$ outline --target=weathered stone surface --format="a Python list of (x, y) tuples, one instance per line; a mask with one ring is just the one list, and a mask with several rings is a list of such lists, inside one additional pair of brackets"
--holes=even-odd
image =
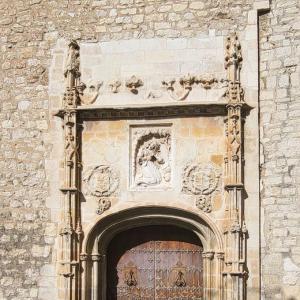
[(288, 28), (296, 28), (299, 23), (299, 8), (295, 9), (296, 1), (272, 1), (271, 6), (271, 13), (260, 17), (261, 77), (261, 96), (260, 100), (261, 110), (261, 185), (262, 189), (261, 193), (263, 218), (262, 235), (262, 291), (263, 299), (299, 299), (300, 284), (299, 269), (300, 264), (299, 245), (300, 241), (299, 228), (300, 205), (299, 198), (300, 154), (298, 150), (300, 143), (298, 131), (300, 126), (299, 117), (299, 105), (300, 101), (299, 86), (300, 71), (299, 64), (300, 59), (299, 52), (299, 30), (288, 30)]
[[(0, 129), (1, 133), (0, 158), (0, 299), (56, 299), (55, 287), (44, 286), (45, 281), (40, 281), (40, 276), (53, 277), (57, 272), (53, 266), (56, 254), (55, 239), (59, 217), (59, 192), (51, 187), (59, 188), (60, 183), (56, 177), (46, 174), (46, 170), (59, 168), (59, 159), (52, 156), (53, 151), (59, 153), (61, 136), (51, 136), (51, 128), (60, 128), (60, 122), (55, 123), (49, 111), (60, 101), (63, 75), (57, 71), (63, 62), (65, 44), (54, 51), (58, 38), (79, 39), (86, 42), (124, 40), (136, 38), (174, 37), (193, 38), (208, 34), (210, 28), (218, 36), (225, 35), (234, 29), (241, 31), (257, 17), (247, 13), (253, 8), (264, 8), (267, 1), (187, 1), (118, 0), (78, 1), (49, 1), (43, 0), (21, 1), (13, 0), (0, 2), (0, 45), (1, 49), (0, 62)], [(262, 275), (263, 299), (295, 299), (299, 298), (300, 234), (300, 210), (299, 205), (300, 161), (299, 145), (300, 113), (300, 80), (299, 7), (295, 0), (276, 0), (271, 2), (271, 13), (260, 16), (260, 69), (261, 91), (260, 95), (261, 145), (262, 263)], [(187, 47), (186, 40), (168, 41), (172, 44), (171, 48), (183, 49)], [(188, 132), (199, 134), (202, 129), (197, 127), (190, 129), (182, 128), (183, 136)], [(140, 60), (128, 45), (123, 49), (132, 53), (132, 60)], [(49, 98), (48, 79), (49, 72), (52, 79), (50, 87), (52, 98)], [(53, 56), (58, 60), (50, 66)], [(157, 57), (164, 58), (160, 53)]]

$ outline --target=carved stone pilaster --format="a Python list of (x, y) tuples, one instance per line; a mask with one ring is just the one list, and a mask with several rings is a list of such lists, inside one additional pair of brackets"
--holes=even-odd
[(244, 223), (243, 174), (243, 121), (244, 112), (246, 104), (244, 101), (244, 92), (240, 82), (240, 74), (242, 60), (241, 45), (236, 34), (231, 35), (233, 36), (228, 37), (226, 45), (225, 66), (227, 73), (229, 85), (226, 93), (227, 105), (227, 116), (225, 122), (226, 129), (225, 132), (227, 143), (227, 149), (224, 162), (226, 178), (225, 179), (225, 188), (227, 192), (226, 199), (228, 229), (224, 231), (226, 247), (226, 254), (225, 261), (226, 269), (224, 273), (227, 277), (225, 281), (227, 285), (225, 288), (229, 291), (229, 300), (238, 299), (244, 299), (246, 266), (245, 265), (245, 236), (242, 231), (242, 227)]
[(79, 195), (78, 191), (80, 166), (78, 130), (78, 124), (76, 107), (80, 102), (78, 85), (80, 81), (80, 48), (76, 41), (71, 41), (69, 45), (68, 54), (65, 67), (64, 75), (66, 79), (66, 90), (63, 99), (63, 109), (64, 147), (64, 174), (63, 187), (60, 189), (63, 194), (63, 218), (60, 233), (61, 238), (60, 269), (60, 273), (67, 282), (63, 282), (65, 299), (72, 300), (76, 297), (78, 285), (76, 283), (79, 277), (79, 257), (82, 235)]

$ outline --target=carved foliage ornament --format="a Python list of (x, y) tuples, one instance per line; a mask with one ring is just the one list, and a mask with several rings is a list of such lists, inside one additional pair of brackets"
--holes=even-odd
[(217, 189), (220, 179), (221, 173), (218, 167), (211, 163), (203, 164), (191, 163), (184, 169), (183, 180), (183, 186), (182, 190), (183, 192), (197, 196), (196, 201), (196, 206), (200, 209), (206, 212), (211, 212), (211, 194)]
[(178, 83), (175, 79), (173, 79), (162, 81), (162, 85), (166, 88), (171, 98), (177, 101), (182, 101), (186, 99), (192, 89), (192, 85), (193, 85), (195, 81), (195, 77), (189, 74), (179, 79)]
[(115, 171), (109, 166), (105, 165), (100, 165), (89, 169), (85, 172), (83, 180), (85, 184), (86, 188), (86, 195), (91, 195), (97, 198), (98, 202), (98, 208), (97, 213), (100, 214), (104, 211), (110, 208), (111, 204), (109, 197), (113, 195), (116, 191), (119, 185), (119, 177)]
[(182, 77), (178, 80), (172, 79), (162, 81), (162, 85), (168, 92), (172, 99), (178, 101), (182, 101), (186, 99), (189, 95), (192, 90), (194, 84), (199, 85), (206, 90), (209, 90), (216, 86), (220, 88), (224, 87), (225, 79), (219, 79), (215, 78), (215, 76), (211, 74), (195, 75), (188, 74), (188, 75)]
[(96, 100), (99, 95), (99, 93), (100, 89), (103, 84), (103, 82), (96, 83), (90, 82), (86, 85), (85, 83), (80, 83), (79, 87), (78, 87), (80, 102), (80, 104), (88, 105), (89, 104), (93, 104)]
[(171, 161), (170, 157), (171, 147), (171, 134), (169, 128), (159, 127), (155, 127), (151, 128), (135, 128), (133, 134), (133, 172), (133, 181), (135, 186), (145, 188), (153, 186), (154, 187), (163, 187), (169, 185), (171, 178)]
[(135, 76), (132, 76), (131, 78), (126, 81), (126, 87), (134, 94), (138, 94), (138, 88), (144, 85), (143, 81)]
[(236, 33), (233, 34), (233, 35), (227, 38), (226, 43), (226, 47), (225, 64), (225, 68), (228, 69), (228, 67), (232, 65), (236, 67), (241, 67), (242, 57), (241, 49), (241, 45), (239, 41), (238, 37)]

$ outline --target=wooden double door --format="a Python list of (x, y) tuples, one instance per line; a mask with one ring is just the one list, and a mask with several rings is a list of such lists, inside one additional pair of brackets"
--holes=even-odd
[(108, 251), (107, 270), (107, 300), (168, 300), (198, 300), (203, 299), (203, 290), (202, 247), (197, 236), (193, 233), (187, 230), (173, 226), (161, 226), (156, 225), (152, 226), (141, 227), (123, 232), (115, 237), (110, 244)]

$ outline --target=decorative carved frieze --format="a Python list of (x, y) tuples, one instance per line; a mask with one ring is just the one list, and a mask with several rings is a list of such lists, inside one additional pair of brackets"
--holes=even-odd
[(115, 81), (111, 81), (109, 84), (109, 88), (110, 87), (112, 93), (117, 93), (119, 92), (119, 88), (120, 88), (122, 84), (121, 81), (117, 80), (113, 80)]
[(198, 84), (202, 84), (201, 85), (204, 89), (208, 90), (215, 86), (218, 81), (215, 77), (214, 75), (210, 74), (206, 74), (198, 76), (195, 78), (195, 82)]
[(132, 176), (133, 186), (142, 188), (155, 187), (166, 187), (170, 186), (171, 176), (171, 131), (169, 126), (152, 126), (147, 127), (132, 127)]
[(212, 208), (211, 201), (211, 195), (217, 188), (220, 180), (221, 172), (217, 166), (212, 163), (189, 163), (185, 168), (183, 174), (183, 178), (182, 191), (186, 193), (196, 195), (196, 206), (205, 212), (211, 212)]
[(195, 81), (195, 77), (189, 74), (185, 76), (184, 76), (177, 81), (174, 79), (166, 80), (162, 81), (163, 88), (164, 87), (165, 87), (172, 99), (176, 100), (177, 101), (181, 101), (185, 100), (188, 96), (192, 89), (192, 85), (193, 85)]
[(100, 214), (111, 207), (111, 201), (109, 197), (115, 193), (119, 186), (119, 177), (117, 173), (109, 166), (105, 165), (100, 165), (89, 169), (85, 171), (83, 178), (84, 188), (84, 194), (87, 196), (92, 196), (96, 198), (98, 203), (98, 208), (96, 212), (98, 214)]
[(190, 74), (189, 74), (185, 76), (184, 76), (179, 79), (179, 82), (185, 90), (191, 90), (192, 88), (192, 86), (195, 82), (195, 76), (194, 76)]
[(126, 84), (125, 84), (128, 89), (134, 94), (138, 94), (138, 88), (144, 85), (143, 81), (139, 78), (137, 78), (134, 74), (131, 78), (126, 81)]
[(80, 102), (81, 105), (86, 105), (93, 104), (96, 100), (99, 95), (99, 93), (100, 89), (103, 84), (103, 82), (96, 83), (90, 82), (89, 82), (87, 86), (85, 83), (80, 83), (79, 87), (78, 87)]

